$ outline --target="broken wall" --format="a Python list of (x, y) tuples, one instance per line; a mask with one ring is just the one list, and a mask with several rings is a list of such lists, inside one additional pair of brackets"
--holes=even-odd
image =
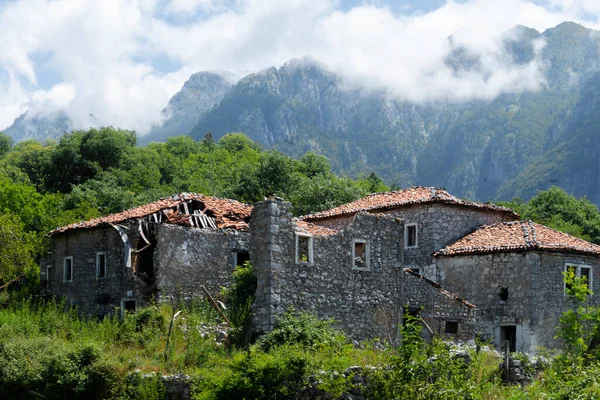
[(204, 285), (212, 295), (218, 295), (223, 287), (228, 286), (231, 281), (231, 275), (235, 266), (235, 253), (239, 251), (248, 252), (248, 233), (234, 230), (222, 230), (206, 228), (191, 228), (167, 224), (161, 224), (156, 227), (156, 233), (157, 247), (154, 256), (154, 265), (159, 301), (168, 301), (170, 293), (186, 300), (199, 296), (205, 296), (200, 286)]
[(403, 287), (404, 299), (403, 304), (405, 309), (421, 318), (424, 323), (421, 333), (424, 338), (430, 340), (433, 336), (442, 337), (453, 340), (469, 340), (474, 338), (475, 332), (475, 309), (463, 300), (441, 288), (440, 285), (424, 277), (412, 272), (405, 272)]
[[(258, 283), (255, 306), (255, 324), (257, 331), (267, 331), (273, 328), (276, 318), (289, 308), (313, 312), (321, 318), (332, 318), (338, 321), (339, 327), (354, 339), (379, 338), (396, 342), (402, 312), (402, 223), (394, 218), (382, 215), (357, 214), (346, 228), (331, 236), (312, 236), (313, 258), (306, 260), (296, 260), (296, 228), (289, 212), (290, 204), (278, 199), (271, 199), (255, 205), (251, 221), (250, 253)], [(368, 245), (368, 268), (360, 269), (353, 267), (353, 244), (355, 240), (365, 241)]]

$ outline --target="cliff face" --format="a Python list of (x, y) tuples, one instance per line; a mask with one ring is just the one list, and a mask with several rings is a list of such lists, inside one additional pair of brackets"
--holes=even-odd
[[(351, 88), (335, 73), (310, 60), (293, 60), (279, 68), (271, 68), (248, 75), (232, 86), (220, 75), (209, 73), (194, 74), (171, 100), (163, 112), (165, 123), (139, 139), (142, 144), (189, 132), (195, 139), (201, 139), (209, 130), (217, 139), (227, 132), (243, 132), (266, 147), (274, 147), (296, 157), (311, 149), (328, 156), (335, 172), (347, 175), (375, 172), (389, 183), (396, 183), (402, 186), (415, 185), (441, 186), (461, 196), (482, 200), (510, 199), (514, 196), (529, 197), (553, 184), (562, 186), (578, 196), (586, 195), (596, 203), (600, 203), (600, 166), (596, 160), (600, 150), (597, 139), (600, 133), (597, 122), (600, 111), (600, 33), (567, 21), (542, 33), (518, 25), (504, 36), (502, 55), (515, 66), (526, 66), (537, 56), (545, 82), (540, 90), (500, 95), (491, 100), (418, 104), (400, 100), (383, 91), (368, 91)], [(455, 44), (450, 40), (453, 50), (445, 62), (454, 74), (467, 74), (482, 68), (479, 56)], [(14, 125), (26, 130), (18, 120)]]
[(56, 112), (45, 115), (30, 115), (26, 112), (18, 117), (9, 128), (5, 129), (4, 133), (12, 137), (15, 142), (18, 142), (33, 139), (42, 142), (48, 139), (57, 139), (65, 133), (72, 130), (72, 123), (64, 112)]
[(164, 121), (162, 125), (153, 127), (147, 135), (140, 137), (140, 143), (143, 144), (153, 141), (164, 141), (171, 136), (183, 135), (189, 133), (196, 124), (199, 118), (216, 105), (230, 89), (232, 85), (227, 80), (225, 76), (216, 73), (206, 72), (200, 72), (194, 74), (186, 81), (181, 90), (170, 99), (166, 107), (162, 110), (162, 114)]

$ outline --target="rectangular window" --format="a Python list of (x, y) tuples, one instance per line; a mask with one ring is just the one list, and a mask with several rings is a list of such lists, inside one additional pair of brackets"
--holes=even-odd
[(65, 257), (63, 260), (63, 282), (72, 282), (73, 274), (73, 258), (71, 257)]
[(106, 262), (106, 253), (97, 253), (96, 256), (96, 275), (97, 279), (102, 279), (106, 278), (107, 269)]
[(303, 234), (296, 234), (296, 263), (313, 263), (313, 237)]
[(353, 266), (354, 269), (358, 269), (365, 270), (370, 268), (370, 254), (369, 243), (365, 240), (355, 239), (353, 242), (352, 252)]
[(408, 248), (414, 248), (418, 246), (417, 235), (417, 225), (416, 223), (412, 223), (410, 224), (406, 224), (405, 227), (405, 247)]
[[(593, 275), (592, 271), (592, 267), (588, 265), (570, 264), (565, 264), (565, 271), (572, 270), (576, 277), (584, 278), (585, 283), (590, 290), (592, 290)], [(568, 287), (565, 282), (565, 291)]]
[(459, 326), (458, 322), (454, 321), (445, 321), (445, 333), (448, 334), (458, 334), (458, 326)]
[(52, 267), (50, 266), (49, 265), (46, 269), (46, 289), (49, 290), (51, 289), (51, 279)]
[(249, 262), (250, 261), (249, 252), (247, 251), (236, 251), (233, 253), (234, 263), (234, 268), (238, 266), (243, 266), (245, 262)]

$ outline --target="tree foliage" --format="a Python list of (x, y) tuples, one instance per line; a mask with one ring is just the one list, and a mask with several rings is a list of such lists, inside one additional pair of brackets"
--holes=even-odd
[(523, 219), (529, 219), (556, 229), (598, 244), (600, 243), (600, 213), (596, 205), (592, 203), (586, 198), (577, 198), (568, 194), (564, 189), (554, 186), (549, 189), (544, 191), (540, 191), (528, 202), (524, 202), (520, 199), (516, 198), (509, 202), (500, 202), (499, 204), (511, 208), (520, 214)]

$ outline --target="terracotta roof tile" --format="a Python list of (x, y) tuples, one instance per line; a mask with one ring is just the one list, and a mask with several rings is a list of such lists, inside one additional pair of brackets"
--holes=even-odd
[(214, 218), (216, 227), (220, 229), (226, 229), (247, 230), (249, 217), (253, 206), (233, 200), (192, 193), (182, 193), (118, 213), (86, 221), (71, 224), (51, 231), (50, 235), (77, 229), (93, 228), (105, 225), (116, 224), (129, 220), (143, 218), (164, 210), (163, 216), (167, 219), (163, 222), (188, 226), (192, 226), (189, 215), (181, 212), (177, 209), (180, 204), (195, 201), (202, 203), (202, 212)]
[(451, 293), (446, 290), (438, 283), (433, 281), (414, 271), (409, 268), (404, 268), (404, 273), (411, 275), (432, 286), (437, 289), (440, 293), (450, 299), (455, 300), (461, 303), (465, 306), (470, 309), (474, 309), (477, 307), (473, 304), (468, 302), (462, 298), (457, 295)]
[(516, 221), (484, 226), (434, 254), (434, 256), (446, 256), (514, 251), (533, 250), (560, 251), (572, 251), (600, 256), (600, 246), (591, 243), (584, 240), (539, 224), (529, 221)]
[(518, 214), (507, 208), (498, 206), (491, 204), (474, 202), (460, 199), (452, 195), (445, 190), (440, 188), (430, 187), (412, 187), (404, 190), (371, 194), (363, 198), (350, 203), (344, 204), (335, 208), (328, 210), (308, 215), (301, 217), (305, 220), (312, 220), (323, 219), (348, 214), (352, 214), (362, 211), (369, 211), (398, 208), (399, 207), (413, 204), (430, 203), (443, 203), (456, 205), (509, 214), (512, 217), (519, 218)]
[(315, 236), (330, 236), (339, 232), (333, 229), (322, 226), (317, 225), (301, 220), (296, 220), (295, 222), (298, 231), (307, 233), (311, 234)]

